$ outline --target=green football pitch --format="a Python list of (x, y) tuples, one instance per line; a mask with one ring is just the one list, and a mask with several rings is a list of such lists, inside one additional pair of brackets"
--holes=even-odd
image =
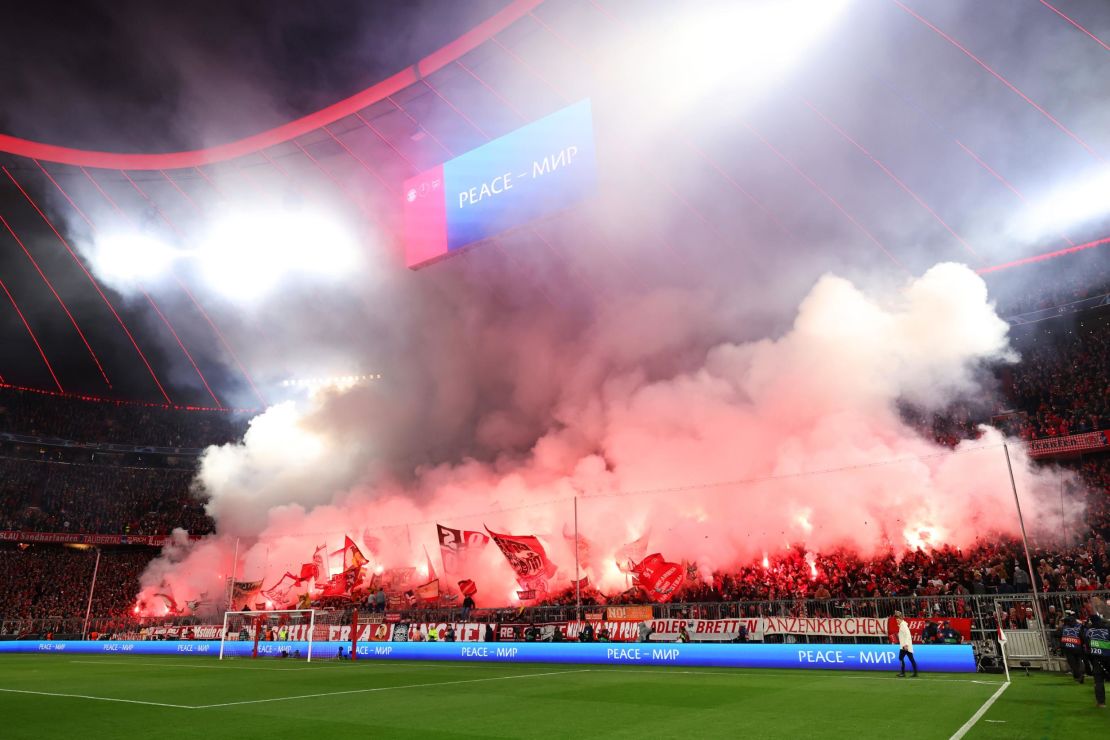
[(373, 736), (427, 738), (568, 738), (741, 737), (764, 738), (949, 738), (965, 731), (968, 738), (1110, 738), (1110, 713), (1095, 707), (1091, 682), (1081, 687), (1061, 675), (1015, 675), (1007, 689), (998, 675), (923, 675), (917, 679), (864, 673), (517, 664), (262, 661), (136, 656), (0, 655), (0, 738), (239, 738), (349, 738)]

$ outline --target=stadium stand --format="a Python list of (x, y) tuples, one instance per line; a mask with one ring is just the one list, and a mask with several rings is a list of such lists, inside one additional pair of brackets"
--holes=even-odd
[[(199, 447), (241, 438), (245, 417), (232, 414), (97, 402), (5, 388), (0, 396), (0, 530), (161, 536), (180, 526), (195, 535), (212, 531), (212, 523), (190, 489)], [(1092, 266), (1086, 256), (1075, 264), (1088, 280), (1067, 277), (1037, 291), (1028, 291), (1028, 275), (1013, 278), (1015, 301), (1000, 305), (1002, 315), (1052, 309), (1052, 317), (1017, 326), (1012, 334), (1022, 361), (996, 370), (1002, 406), (954, 405), (941, 414), (925, 416), (907, 408), (903, 414), (925, 433), (950, 446), (976, 435), (977, 424), (989, 421), (1032, 440), (1110, 429), (1110, 314), (1101, 306), (1054, 310), (1107, 292), (1108, 269)], [(851, 608), (848, 599), (887, 597), (920, 597), (919, 611), (934, 611), (927, 600), (941, 597), (946, 605), (958, 604), (961, 596), (1022, 594), (1030, 590), (1019, 541), (993, 541), (968, 550), (896, 553), (865, 559), (847, 550), (819, 554), (815, 579), (801, 550), (773, 556), (768, 568), (758, 561), (687, 584), (668, 608), (691, 617), (710, 608), (715, 616), (758, 610), (757, 602), (777, 602), (786, 612), (839, 615)], [(0, 618), (83, 616), (93, 554), (59, 545), (0, 545)], [(1049, 593), (1110, 589), (1110, 456), (1103, 451), (1052, 460), (1077, 472), (1088, 490), (1087, 529), (1065, 533), (1068, 546), (1035, 552), (1037, 586)], [(142, 566), (158, 551), (147, 546), (105, 548), (94, 606), (96, 615), (124, 617), (133, 600)], [(602, 595), (592, 591), (585, 594), (584, 604), (636, 602), (636, 593)], [(549, 608), (574, 603), (573, 589), (551, 595)], [(1029, 619), (1020, 609), (1004, 618), (1016, 625)], [(1008, 286), (991, 285), (1005, 297)]]

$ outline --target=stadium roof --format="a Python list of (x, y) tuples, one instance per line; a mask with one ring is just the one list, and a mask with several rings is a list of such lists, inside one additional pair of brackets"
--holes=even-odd
[[(654, 187), (673, 206), (670, 219), (658, 227), (655, 259), (678, 266), (687, 260), (674, 243), (676, 233), (706, 246), (700, 269), (747, 269), (754, 257), (736, 246), (755, 242), (804, 262), (831, 232), (889, 269), (916, 271), (936, 260), (962, 260), (978, 268), (1096, 242), (1105, 236), (1106, 219), (1056, 229), (1039, 240), (1011, 238), (1001, 232), (1035, 205), (1046, 188), (1104, 168), (1110, 147), (1110, 92), (1102, 82), (1110, 71), (1110, 13), (1097, 3), (1039, 4), (1001, 14), (968, 4), (958, 7), (896, 2), (854, 6), (799, 77), (769, 92), (758, 107), (735, 117), (728, 113), (728, 76), (759, 74), (759, 69), (732, 68), (725, 49), (717, 63), (655, 81), (659, 113), (677, 89), (720, 74), (713, 93), (678, 112), (651, 167), (609, 175), (607, 185), (627, 200), (635, 187)], [(78, 244), (115, 222), (161, 230), (188, 244), (194, 223), (229, 202), (327, 201), (357, 218), (376, 237), (393, 243), (401, 227), (401, 185), (406, 178), (602, 89), (612, 89), (623, 59), (646, 68), (657, 51), (636, 41), (673, 10), (671, 3), (624, 0), (514, 0), (451, 42), (351, 97), (282, 125), (236, 140), (180, 152), (94, 151), (0, 134), (0, 342), (0, 383), (101, 397), (205, 407), (262, 406), (273, 378), (237, 351), (244, 331), (233, 311), (212, 303), (187, 273), (175, 274), (170, 286), (126, 299), (96, 276)], [(522, 259), (520, 274), (542, 301), (547, 283), (582, 267), (575, 252), (583, 224), (571, 213), (564, 222), (516, 235), (544, 254), (475, 259)], [(603, 110), (597, 121), (601, 141), (619, 141), (626, 122)], [(629, 162), (611, 156), (613, 170)]]

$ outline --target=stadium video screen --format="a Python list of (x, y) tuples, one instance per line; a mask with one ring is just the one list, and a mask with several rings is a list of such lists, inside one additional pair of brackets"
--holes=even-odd
[(419, 267), (462, 248), (577, 203), (596, 192), (597, 178), (591, 107), (588, 98), (527, 125), (405, 181), (404, 190), (405, 261), (409, 268)]

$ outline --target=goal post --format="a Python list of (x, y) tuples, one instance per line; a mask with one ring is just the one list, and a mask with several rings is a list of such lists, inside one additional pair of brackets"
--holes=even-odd
[[(229, 643), (234, 642), (238, 643), (249, 642), (251, 646), (250, 657), (303, 657), (310, 663), (312, 656), (312, 648), (315, 641), (316, 619), (316, 609), (296, 610), (225, 611), (221, 633), (219, 659), (223, 661)], [(304, 656), (300, 655), (301, 645), (305, 645)]]

